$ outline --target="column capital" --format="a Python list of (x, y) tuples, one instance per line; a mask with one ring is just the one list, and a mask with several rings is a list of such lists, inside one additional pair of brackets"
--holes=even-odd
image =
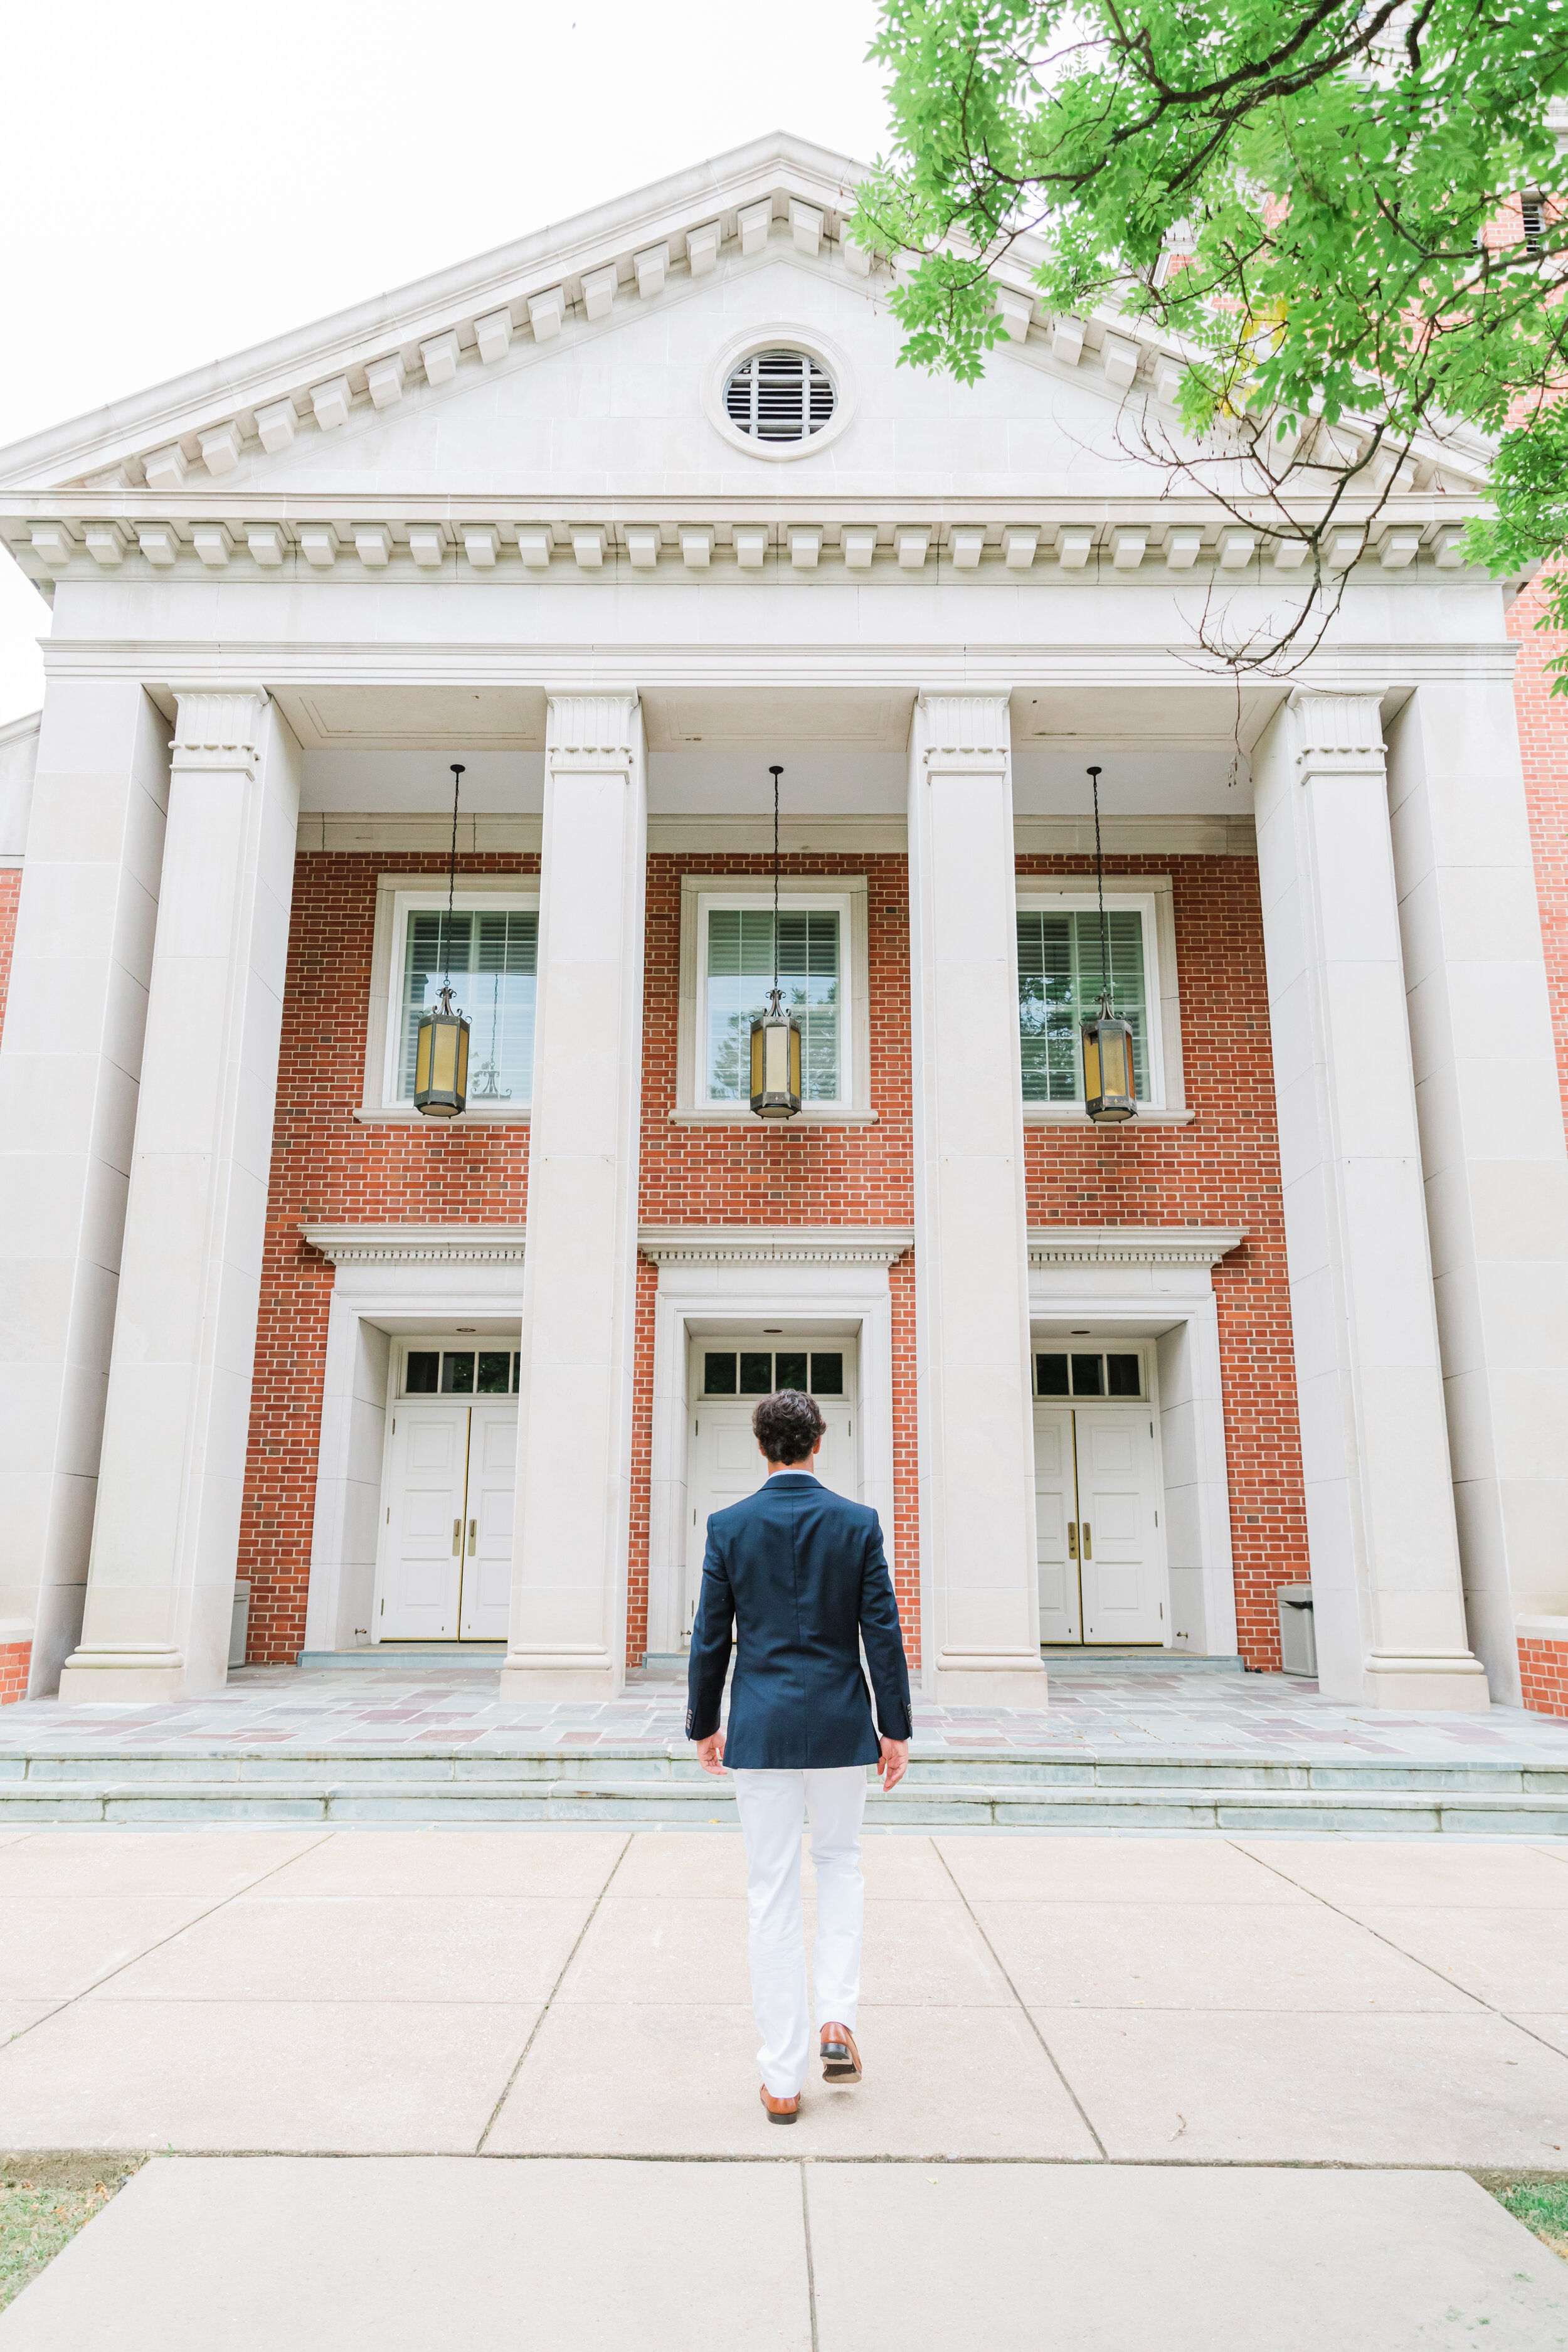
[(1010, 758), (1011, 743), (1009, 697), (1006, 693), (977, 696), (920, 692), (917, 698), (914, 717), (914, 750), (927, 770), (936, 767), (964, 770), (1005, 768)]
[(260, 747), (269, 696), (265, 687), (255, 683), (222, 683), (174, 688), (177, 704), (175, 733), (172, 748), (172, 766), (185, 769), (253, 769)]
[(641, 699), (635, 688), (588, 695), (567, 693), (547, 695), (546, 757), (551, 767), (558, 769), (574, 765), (602, 768), (606, 761), (619, 766), (631, 762), (642, 747)]
[(1297, 769), (1331, 770), (1344, 772), (1383, 770), (1384, 756), (1380, 695), (1331, 692), (1298, 688), (1289, 698), (1293, 751)]

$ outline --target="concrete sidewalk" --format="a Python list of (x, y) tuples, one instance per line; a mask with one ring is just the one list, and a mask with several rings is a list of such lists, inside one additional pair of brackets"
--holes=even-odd
[(733, 2352), (859, 2352), (882, 2342), (928, 2352), (1445, 2352), (1482, 2343), (1492, 2352), (1543, 2352), (1568, 2340), (1568, 2269), (1464, 2175), (773, 2163), (689, 2165), (375, 2158), (358, 2163), (267, 2158), (154, 2161), (0, 2318), (3, 2352), (428, 2352), (490, 2345), (510, 2352), (689, 2352), (710, 2341)]
[(907, 2343), (1285, 2349), (1464, 2344), (1568, 2346), (1568, 2270), (1470, 2183), (1443, 2167), (1568, 2172), (1568, 1845), (1552, 1842), (881, 1834), (868, 1839), (862, 2086), (809, 2085), (802, 2122), (781, 2133), (758, 2105), (746, 1971), (742, 1847), (731, 1832), (33, 1832), (0, 1840), (0, 2147), (174, 2151), (135, 2180), (0, 2321), (0, 2352), (93, 2340), (83, 2311), (113, 2311), (115, 2346), (185, 2352), (492, 2340), (507, 2347), (689, 2346), (695, 2291), (732, 2345), (834, 2347), (891, 2331)]

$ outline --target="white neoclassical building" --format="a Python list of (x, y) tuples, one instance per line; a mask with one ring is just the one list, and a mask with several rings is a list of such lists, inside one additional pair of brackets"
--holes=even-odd
[[(0, 532), (54, 604), (42, 720), (0, 739), (0, 823), (16, 928), (0, 1056), (0, 1647), (34, 1690), (89, 1702), (211, 1690), (234, 1659), (471, 1654), (518, 1693), (599, 1694), (685, 1639), (707, 1512), (752, 1480), (748, 1401), (773, 1385), (810, 1386), (828, 1420), (827, 1475), (879, 1506), (925, 1689), (958, 1700), (1038, 1701), (1054, 1653), (1100, 1643), (1278, 1662), (1278, 1590), (1310, 1585), (1323, 1688), (1373, 1706), (1469, 1707), (1521, 1695), (1520, 1643), (1568, 1643), (1568, 1171), (1528, 809), (1503, 592), (1462, 564), (1458, 533), (1484, 478), (1479, 446), (1425, 450), (1379, 509), (1346, 507), (1332, 555), (1350, 579), (1327, 641), (1290, 675), (1233, 685), (1194, 654), (1202, 612), (1260, 626), (1299, 590), (1300, 540), (1141, 458), (1132, 423), (1172, 415), (1180, 357), (1122, 320), (1041, 316), (1023, 268), (997, 279), (1006, 338), (973, 389), (902, 367), (887, 260), (846, 238), (853, 165), (780, 136), (0, 453)], [(1088, 1120), (1077, 1042), (1105, 956), (1135, 1045), (1137, 1118), (1111, 1130)], [(801, 1112), (776, 1125), (751, 1113), (743, 1044), (775, 962), (804, 1034)], [(445, 979), (470, 1020), (468, 1108), (445, 1122), (415, 1107), (417, 1024)], [(1100, 769), (1107, 928), (1097, 906), (1089, 767)], [(776, 926), (771, 768), (783, 768)]]

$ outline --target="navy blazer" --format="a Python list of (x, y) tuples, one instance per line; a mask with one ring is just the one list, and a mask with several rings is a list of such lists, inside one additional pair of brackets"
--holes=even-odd
[(775, 1472), (755, 1494), (710, 1517), (701, 1589), (689, 1661), (688, 1738), (700, 1740), (717, 1729), (734, 1626), (736, 1654), (723, 1762), (740, 1769), (835, 1769), (876, 1762), (881, 1753), (859, 1655), (863, 1639), (882, 1735), (908, 1740), (912, 1729), (908, 1672), (895, 1598), (877, 1512), (832, 1492), (806, 1470)]

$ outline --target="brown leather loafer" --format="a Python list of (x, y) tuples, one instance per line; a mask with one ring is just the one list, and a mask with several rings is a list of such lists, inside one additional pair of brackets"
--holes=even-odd
[(824, 2080), (831, 2082), (856, 2083), (862, 2079), (862, 2064), (854, 2037), (847, 2028), (839, 2023), (830, 2022), (821, 2028), (821, 2052)]
[(769, 2121), (777, 2125), (793, 2125), (797, 2119), (800, 2108), (800, 2095), (784, 2098), (773, 2096), (763, 2084), (759, 2094)]

